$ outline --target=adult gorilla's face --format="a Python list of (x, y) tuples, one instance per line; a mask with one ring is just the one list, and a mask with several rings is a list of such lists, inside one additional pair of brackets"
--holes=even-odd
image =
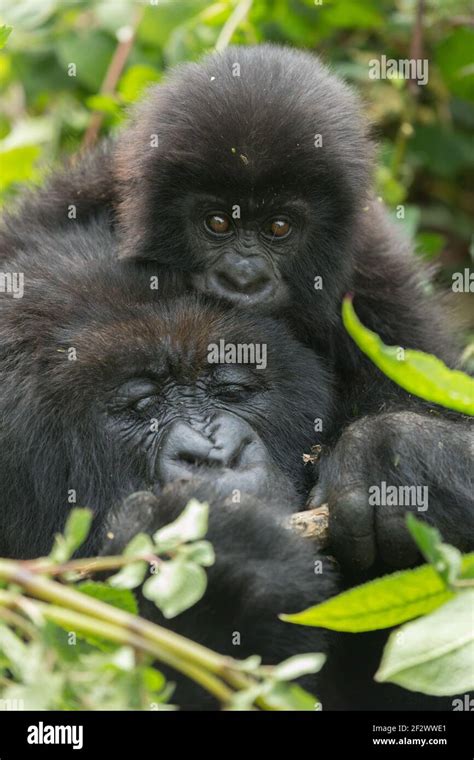
[(190, 287), (237, 304), (275, 312), (292, 303), (314, 302), (314, 278), (321, 275), (323, 283), (318, 295), (320, 320), (330, 320), (353, 265), (347, 248), (356, 243), (356, 218), (366, 203), (371, 150), (354, 95), (313, 56), (297, 51), (263, 45), (255, 48), (233, 48), (177, 70), (166, 85), (152, 90), (138, 109), (132, 128), (126, 130), (115, 154), (115, 170), (122, 200), (119, 209), (122, 258), (155, 259), (167, 268), (187, 273)]
[[(3, 359), (0, 374), (1, 451), (0, 490), (4, 502), (0, 549), (3, 554), (21, 555), (45, 552), (72, 504), (87, 504), (95, 510), (97, 526), (124, 497), (135, 491), (149, 489), (157, 493), (170, 481), (194, 478), (211, 481), (219, 495), (265, 495), (271, 483), (292, 510), (302, 501), (307, 482), (301, 454), (320, 438), (314, 431), (315, 417), (329, 424), (330, 376), (316, 356), (291, 338), (282, 323), (211, 305), (196, 297), (167, 300), (150, 290), (148, 275), (138, 272), (132, 282), (119, 264), (92, 264), (88, 254), (81, 265), (59, 252), (60, 242), (45, 266), (25, 253), (25, 297), (20, 303), (1, 298)], [(81, 247), (81, 230), (77, 240), (67, 239), (64, 245)], [(99, 228), (107, 247), (109, 233)]]

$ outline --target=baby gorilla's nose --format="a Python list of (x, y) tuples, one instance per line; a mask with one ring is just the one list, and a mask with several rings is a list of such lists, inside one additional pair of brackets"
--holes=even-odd
[(209, 274), (207, 278), (207, 291), (233, 302), (261, 301), (271, 297), (275, 285), (268, 262), (258, 255), (246, 257), (232, 253), (228, 253), (221, 259), (217, 265)]
[(186, 422), (180, 421), (173, 423), (164, 438), (158, 458), (158, 477), (163, 484), (176, 480), (197, 477), (218, 480), (223, 470), (238, 470), (241, 466), (245, 450), (251, 442), (251, 438), (240, 420), (228, 415), (198, 430)]

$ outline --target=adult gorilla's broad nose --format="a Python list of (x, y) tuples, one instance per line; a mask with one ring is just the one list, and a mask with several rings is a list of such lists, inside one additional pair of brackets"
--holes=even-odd
[(228, 496), (239, 503), (239, 493), (264, 498), (273, 490), (281, 495), (282, 503), (287, 503), (289, 511), (300, 501), (292, 485), (273, 460), (267, 447), (259, 436), (246, 421), (229, 412), (221, 412), (205, 425), (178, 419), (171, 425), (163, 438), (158, 457), (156, 475), (162, 485), (178, 480), (196, 479), (211, 482), (215, 492), (224, 498)]
[(174, 422), (166, 433), (160, 449), (158, 463), (158, 475), (161, 482), (166, 483), (176, 480), (196, 477), (217, 480), (221, 477), (224, 470), (238, 470), (245, 465), (248, 458), (246, 450), (252, 443), (255, 436), (245, 422), (231, 415), (221, 415), (210, 423), (197, 426), (181, 420)]

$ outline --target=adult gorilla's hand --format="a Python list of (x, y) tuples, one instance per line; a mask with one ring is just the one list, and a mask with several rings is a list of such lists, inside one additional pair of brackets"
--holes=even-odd
[(330, 454), (321, 461), (319, 482), (312, 493), (308, 507), (312, 508), (326, 502), (329, 507), (329, 533), (331, 550), (342, 565), (354, 571), (366, 571), (378, 560), (393, 568), (406, 567), (419, 561), (418, 551), (406, 528), (406, 515), (408, 511), (438, 527), (445, 541), (467, 550), (474, 545), (474, 428), (461, 421), (456, 425), (437, 416), (410, 412), (391, 412), (360, 419), (347, 428)]

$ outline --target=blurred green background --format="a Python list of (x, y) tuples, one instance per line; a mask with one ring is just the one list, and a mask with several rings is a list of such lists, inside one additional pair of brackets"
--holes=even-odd
[[(0, 53), (0, 202), (5, 203), (20, 192), (25, 183), (41, 182), (43, 175), (60, 157), (93, 142), (98, 134), (112, 133), (123, 122), (127, 110), (149, 83), (159, 81), (168, 67), (183, 60), (199, 58), (204, 52), (232, 43), (243, 44), (273, 41), (313, 50), (359, 90), (379, 144), (379, 161), (376, 174), (377, 190), (392, 209), (404, 204), (406, 232), (414, 238), (418, 255), (439, 264), (436, 279), (449, 292), (452, 273), (473, 264), (471, 213), (474, 206), (474, 144), (471, 136), (474, 124), (474, 26), (467, 0), (398, 0), (217, 0), (151, 0), (143, 3), (131, 0), (0, 0), (0, 23), (14, 27)], [(383, 55), (400, 60), (415, 55), (429, 59), (429, 81), (425, 87), (400, 79), (370, 80), (368, 74), (368, 62)], [(451, 297), (466, 334), (474, 329), (473, 298), (466, 293)]]

